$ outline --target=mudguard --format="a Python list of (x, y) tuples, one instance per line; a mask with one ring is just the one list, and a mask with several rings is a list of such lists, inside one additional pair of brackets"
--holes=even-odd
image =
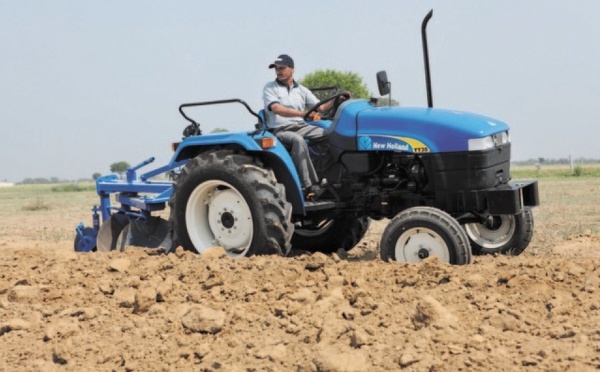
[[(304, 199), (302, 194), (300, 181), (297, 171), (291, 171), (296, 169), (292, 159), (289, 153), (283, 145), (273, 134), (267, 131), (255, 131), (251, 132), (235, 132), (219, 133), (188, 137), (178, 144), (177, 148), (169, 164), (175, 164), (184, 160), (192, 158), (203, 152), (216, 147), (224, 148), (227, 147), (242, 149), (248, 153), (255, 154), (266, 165), (273, 169), (278, 181), (284, 184), (286, 191), (286, 198), (292, 205), (294, 214), (304, 214)], [(261, 143), (263, 138), (272, 138), (275, 144), (271, 147), (263, 149)]]

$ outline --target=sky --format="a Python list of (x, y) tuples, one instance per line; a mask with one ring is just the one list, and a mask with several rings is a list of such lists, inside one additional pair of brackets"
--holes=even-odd
[[(392, 84), (392, 97), (403, 106), (427, 106), (420, 33), (421, 21), (431, 8), (434, 12), (428, 31), (434, 106), (478, 113), (506, 121), (511, 127), (512, 159), (549, 158), (600, 158), (598, 112), (600, 93), (600, 0), (513, 0), (491, 1), (471, 0), (379, 0), (375, 2), (360, 0), (246, 1), (242, 0), (196, 1), (114, 0), (92, 1), (69, 0), (0, 0), (0, 182), (15, 182), (38, 177), (71, 180), (109, 173), (111, 164), (122, 160), (134, 165), (154, 155), (156, 162), (143, 170), (165, 165), (172, 155), (171, 142), (178, 141), (187, 122), (177, 113), (180, 103), (236, 98), (246, 101), (256, 112), (262, 108), (261, 93), (265, 83), (275, 78), (268, 66), (282, 52), (294, 57), (296, 79), (321, 68), (358, 73), (374, 96), (379, 96), (374, 74), (385, 69)], [(227, 105), (189, 110), (206, 134), (219, 127), (232, 131), (252, 130), (255, 120), (239, 105)]]

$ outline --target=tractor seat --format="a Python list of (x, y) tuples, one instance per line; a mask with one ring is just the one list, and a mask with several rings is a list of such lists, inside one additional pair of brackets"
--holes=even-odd
[[(258, 110), (258, 114), (261, 119), (262, 123), (256, 123), (255, 127), (257, 131), (261, 131), (265, 130), (271, 132), (271, 128), (267, 127), (267, 116), (264, 109)], [(327, 132), (333, 122), (330, 120), (321, 120), (319, 121), (311, 122), (310, 125), (314, 125), (323, 128)], [(316, 143), (321, 142), (326, 139), (326, 134), (324, 137), (319, 139), (309, 141), (307, 138), (306, 141), (307, 143), (311, 142)]]
[[(261, 121), (261, 122), (256, 123), (255, 127), (257, 131), (265, 130), (269, 130), (269, 128), (267, 126), (267, 116), (264, 109), (262, 109), (258, 111), (258, 116), (260, 117)], [(262, 125), (261, 123), (262, 121)]]
[[(325, 135), (326, 136), (332, 132), (333, 132), (338, 121), (344, 106), (348, 104), (351, 100), (346, 100), (339, 106), (332, 120), (321, 120), (309, 123), (312, 125), (318, 126), (324, 129)], [(259, 123), (256, 124), (256, 130), (270, 130), (267, 125), (267, 116), (265, 111), (266, 110), (262, 109), (257, 112), (262, 121), (262, 125)]]
[[(346, 105), (353, 100), (351, 99), (349, 100), (345, 100), (338, 108), (332, 120), (322, 120), (309, 123), (312, 125), (318, 126), (324, 129), (324, 134), (322, 138), (315, 140), (305, 140), (310, 144), (315, 144), (323, 142), (327, 140), (329, 135), (334, 132), (336, 126), (343, 110)], [(260, 109), (258, 114), (261, 118), (263, 123), (262, 127), (259, 128), (257, 123), (257, 130), (270, 130), (267, 126), (267, 116), (264, 109)]]

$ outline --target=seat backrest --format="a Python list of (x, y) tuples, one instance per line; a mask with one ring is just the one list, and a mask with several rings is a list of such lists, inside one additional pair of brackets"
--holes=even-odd
[(261, 119), (262, 123), (262, 125), (259, 123), (256, 124), (256, 129), (259, 130), (266, 130), (268, 129), (267, 124), (267, 116), (264, 109), (262, 109), (258, 111), (258, 114)]

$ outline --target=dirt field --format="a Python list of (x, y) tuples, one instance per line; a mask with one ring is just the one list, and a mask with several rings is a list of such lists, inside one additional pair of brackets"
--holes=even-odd
[(90, 225), (91, 206), (97, 201), (93, 192), (58, 193), (39, 188), (1, 188), (0, 197), (0, 371), (31, 370), (117, 370), (121, 371), (200, 370), (348, 371), (427, 370), (524, 370), (588, 371), (600, 369), (600, 178), (568, 178), (540, 180), (540, 195), (543, 205), (534, 211), (536, 225), (534, 239), (527, 251), (519, 257), (477, 257), (471, 266), (452, 266), (430, 259), (416, 265), (381, 262), (377, 245), (386, 221), (374, 222), (366, 237), (348, 256), (300, 255), (291, 258), (257, 257), (240, 260), (225, 259), (218, 250), (202, 256), (181, 252), (157, 256), (153, 251), (138, 249), (109, 253), (77, 254), (72, 251), (73, 228), (80, 220)]

